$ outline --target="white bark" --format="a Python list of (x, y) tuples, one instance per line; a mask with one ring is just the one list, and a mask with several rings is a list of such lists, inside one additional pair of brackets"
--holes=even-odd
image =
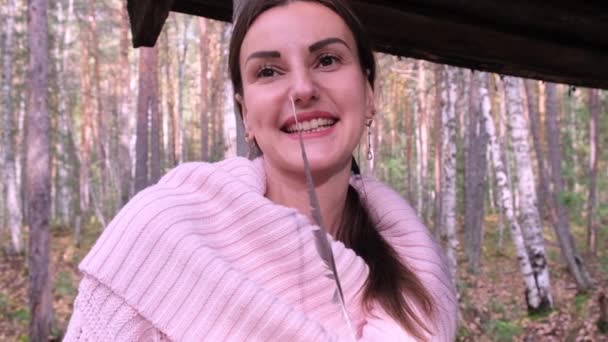
[(428, 201), (427, 182), (428, 164), (428, 118), (426, 104), (426, 80), (425, 65), (423, 61), (418, 61), (417, 90), (417, 107), (418, 137), (419, 141), (418, 144), (420, 152), (420, 158), (417, 165), (419, 176), (418, 188), (417, 207), (420, 216), (426, 219), (427, 215), (426, 216)]
[(456, 200), (456, 118), (455, 111), (456, 91), (455, 68), (451, 67), (445, 67), (445, 75), (444, 79), (445, 85), (442, 91), (442, 126), (443, 130), (442, 135), (442, 197), (442, 206), (443, 222), (445, 229), (447, 245), (446, 251), (449, 269), (454, 282), (456, 279), (457, 262), (456, 251), (458, 247), (458, 242), (456, 234), (456, 222), (455, 218)]
[(2, 88), (2, 136), (4, 169), (3, 176), (6, 183), (6, 205), (8, 212), (8, 224), (11, 237), (12, 246), (15, 251), (19, 253), (23, 250), (21, 233), (22, 215), (17, 180), (14, 147), (12, 135), (13, 119), (12, 103), (11, 99), (12, 95), (12, 57), (14, 32), (15, 0), (7, 0), (7, 19), (5, 26), (6, 34), (3, 49), (3, 62), (2, 79), (4, 80)]
[[(524, 105), (522, 95), (522, 79), (513, 77), (504, 77), (504, 85), (507, 113), (509, 121), (509, 131), (513, 148), (513, 155), (517, 180), (517, 187), (519, 195), (520, 220), (529, 259), (538, 288), (541, 302), (546, 298), (551, 304), (550, 282), (540, 218), (537, 204), (536, 189), (530, 154), (530, 146), (528, 141), (530, 134), (527, 121), (524, 116)], [(533, 309), (537, 307), (535, 299), (530, 298), (529, 303)]]

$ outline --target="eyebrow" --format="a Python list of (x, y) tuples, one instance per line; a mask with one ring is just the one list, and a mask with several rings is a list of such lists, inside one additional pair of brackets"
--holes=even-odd
[(258, 51), (253, 53), (247, 58), (246, 63), (251, 59), (254, 58), (280, 58), (281, 54), (277, 51)]
[[(350, 48), (347, 43), (343, 40), (339, 38), (335, 37), (331, 37), (319, 41), (312, 44), (308, 48), (310, 52), (314, 52), (319, 50), (328, 45), (338, 43), (343, 45), (350, 50)], [(244, 62), (247, 63), (250, 59), (257, 58), (280, 58), (281, 54), (277, 51), (257, 51), (248, 56), (247, 60)]]
[(350, 48), (347, 43), (343, 40), (339, 38), (335, 37), (331, 37), (319, 41), (310, 45), (308, 49), (309, 49), (310, 52), (314, 52), (328, 45), (336, 43), (342, 44), (350, 50)]

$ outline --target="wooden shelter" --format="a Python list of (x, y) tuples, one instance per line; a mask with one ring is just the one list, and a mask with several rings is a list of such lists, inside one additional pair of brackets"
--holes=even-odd
[[(532, 0), (406, 0), (394, 1), (372, 0), (352, 0), (353, 6), (369, 32), (377, 51), (468, 68), (574, 85), (608, 89), (608, 0), (581, 0), (577, 1), (555, 0), (550, 1)], [(170, 11), (178, 12), (226, 21), (230, 21), (232, 17), (232, 0), (127, 0), (134, 46), (153, 46)]]

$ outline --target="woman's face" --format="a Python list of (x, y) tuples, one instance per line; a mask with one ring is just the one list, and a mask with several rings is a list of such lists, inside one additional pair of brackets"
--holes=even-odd
[[(247, 33), (242, 44), (239, 59), (243, 85), (242, 111), (246, 128), (253, 136), (264, 154), (267, 165), (283, 172), (302, 172), (303, 164), (300, 150), (298, 130), (302, 130), (302, 136), (313, 173), (334, 173), (349, 167), (352, 153), (360, 139), (366, 120), (371, 118), (373, 109), (373, 91), (361, 68), (353, 35), (343, 20), (330, 9), (318, 3), (299, 1), (267, 10), (256, 19)], [(293, 118), (292, 97), (301, 127), (297, 127)]]

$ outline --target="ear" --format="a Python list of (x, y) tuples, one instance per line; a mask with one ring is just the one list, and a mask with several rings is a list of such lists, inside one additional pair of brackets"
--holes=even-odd
[(371, 119), (374, 117), (375, 113), (375, 97), (374, 92), (370, 83), (366, 80), (365, 85), (366, 83), (366, 119)]
[(242, 96), (242, 95), (237, 93), (236, 95), (235, 93), (235, 98), (236, 102), (240, 105), (242, 120), (243, 118), (243, 123), (245, 127), (246, 132), (247, 130), (247, 108), (245, 104), (245, 102)]

